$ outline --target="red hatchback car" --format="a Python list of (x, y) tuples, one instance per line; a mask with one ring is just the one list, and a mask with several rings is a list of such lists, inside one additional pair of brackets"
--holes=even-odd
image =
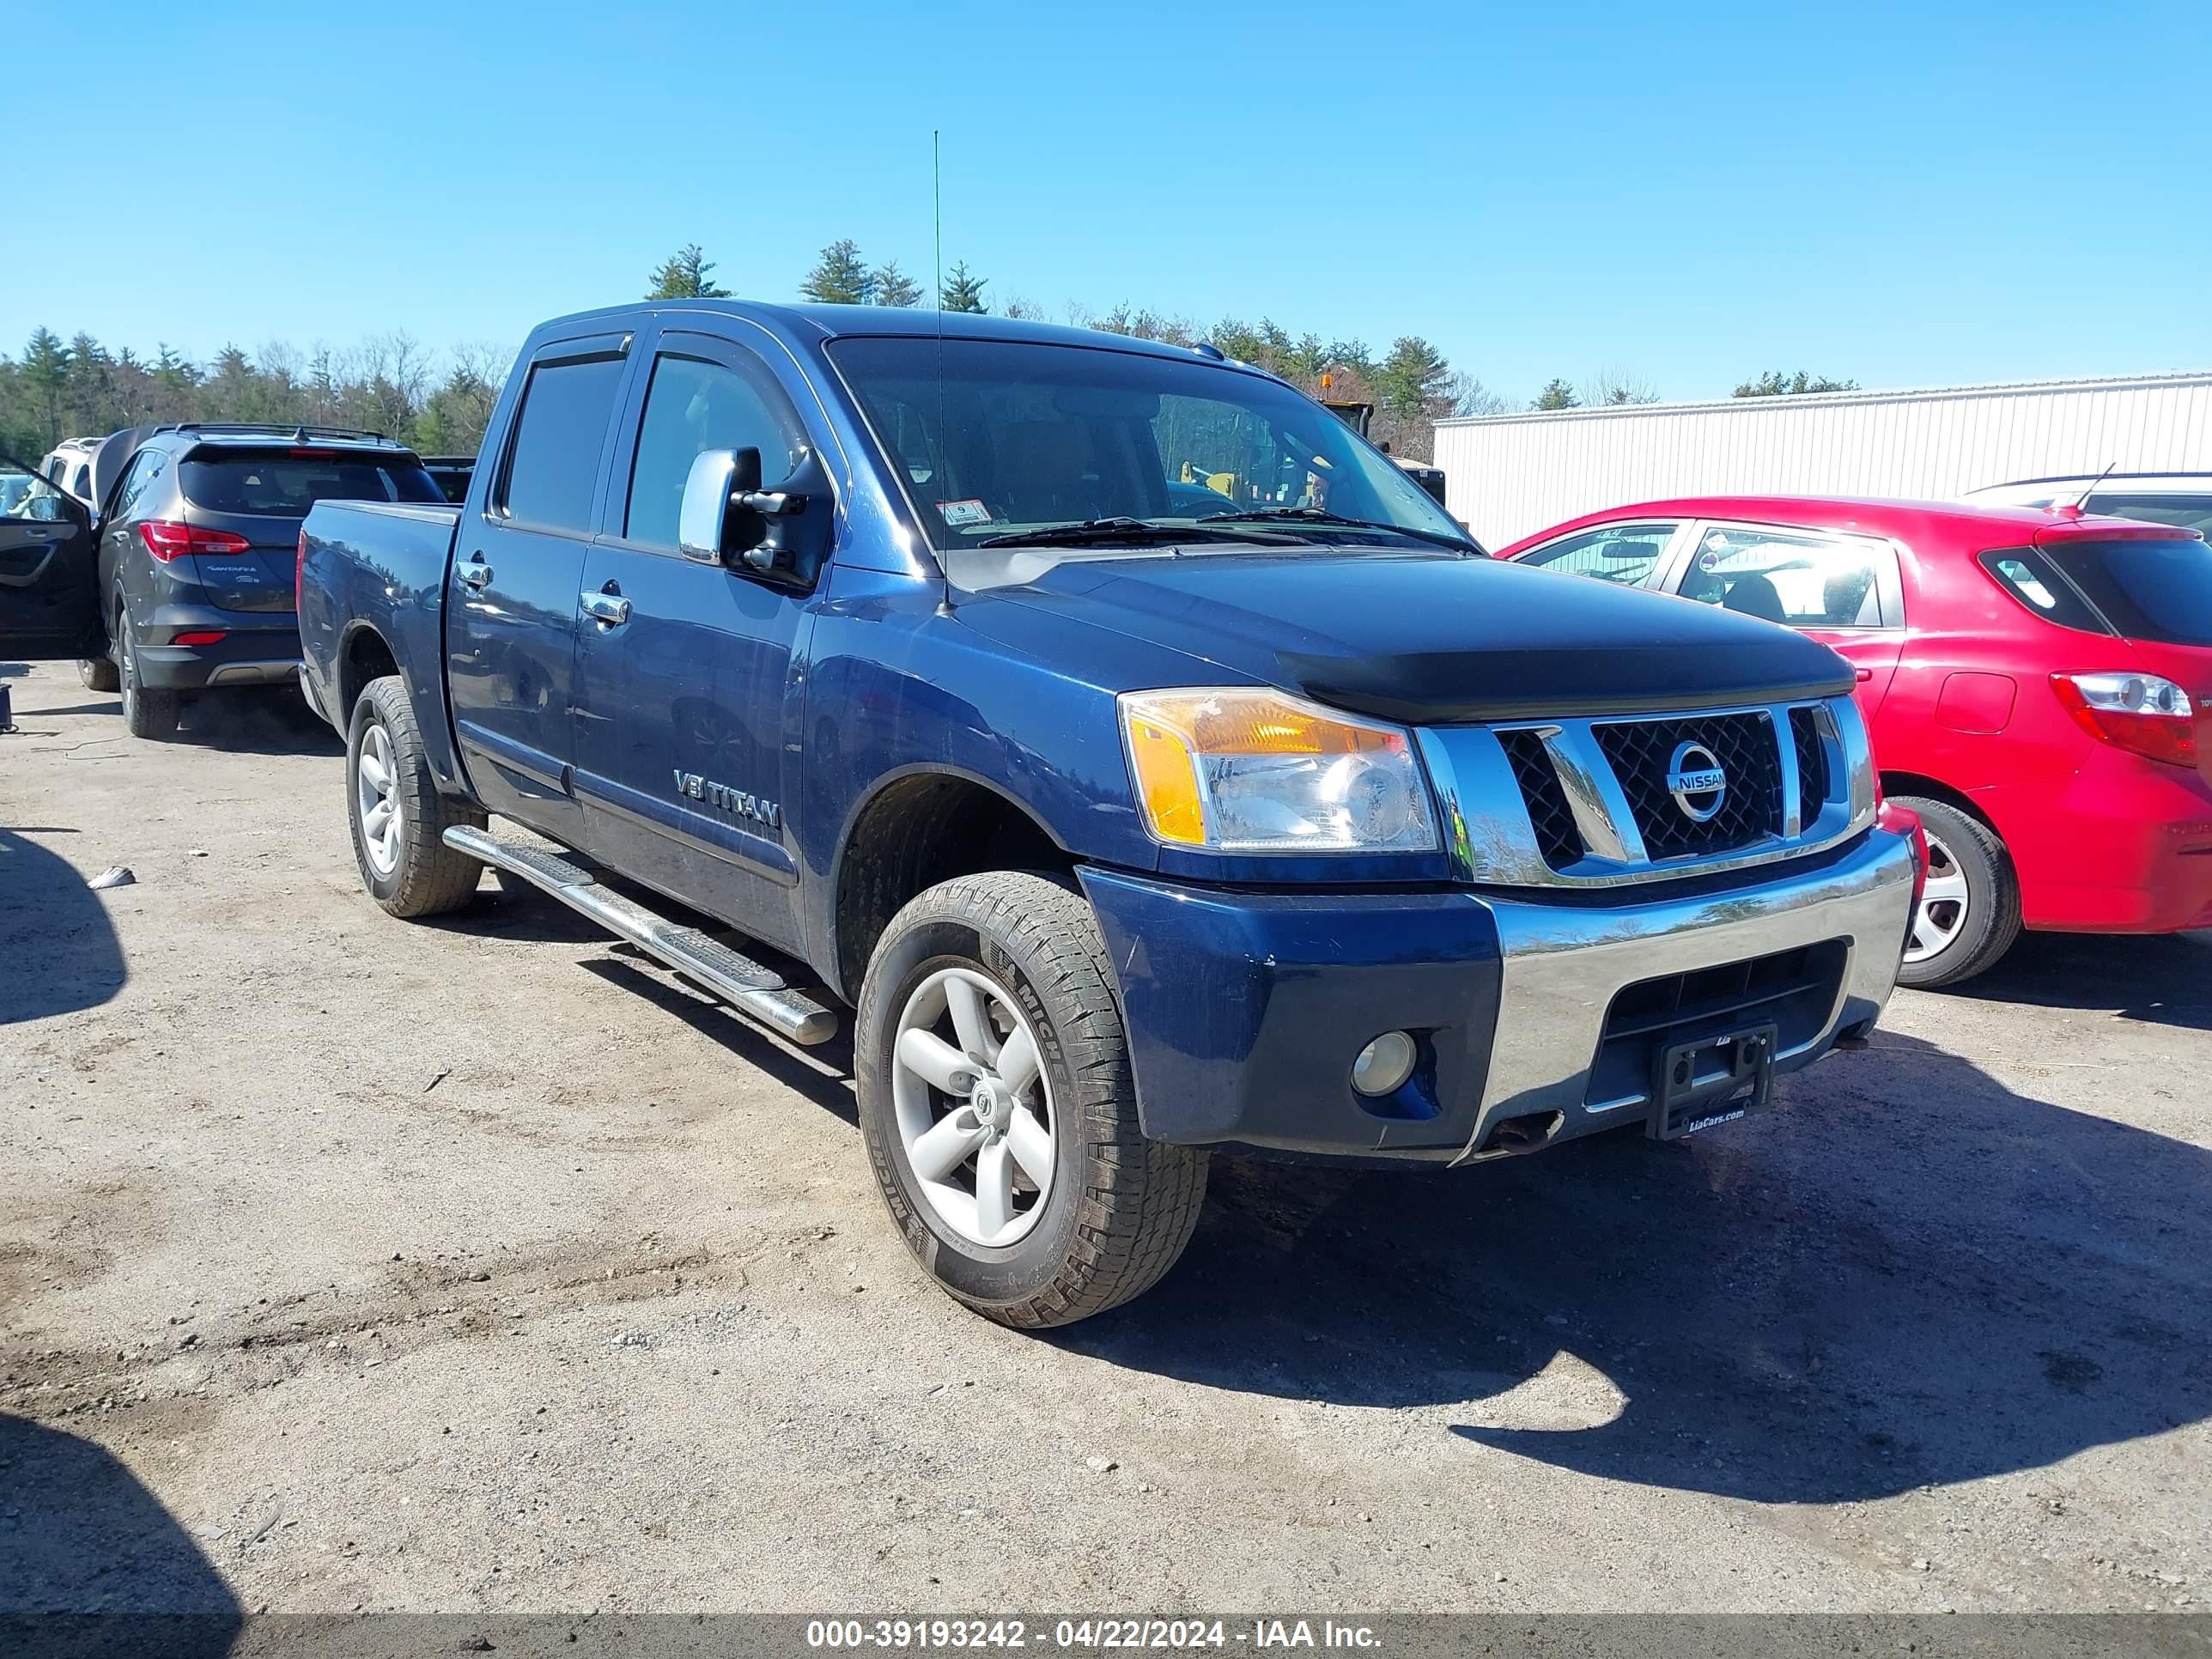
[(1832, 646), (1853, 663), (1885, 793), (1922, 815), (1931, 853), (1925, 895), (1907, 942), (1902, 981), (1925, 988), (1959, 981), (1992, 965), (2025, 927), (2062, 932), (2158, 933), (2212, 926), (2212, 550), (2195, 531), (2050, 509), (2001, 508), (1867, 500), (1709, 497), (1656, 501), (1589, 514), (1514, 544), (1498, 556), (1679, 594), (1793, 627)]

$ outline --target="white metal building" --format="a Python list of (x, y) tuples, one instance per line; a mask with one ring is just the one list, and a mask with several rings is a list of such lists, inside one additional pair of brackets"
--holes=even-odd
[(1655, 498), (1715, 493), (1820, 494), (1950, 500), (1978, 488), (2026, 478), (2086, 473), (2212, 471), (2212, 371), (2095, 380), (1726, 399), (1710, 403), (1590, 408), (1447, 420), (1436, 427), (1436, 464), (1447, 473), (1449, 509), (1492, 549), (1585, 512)]

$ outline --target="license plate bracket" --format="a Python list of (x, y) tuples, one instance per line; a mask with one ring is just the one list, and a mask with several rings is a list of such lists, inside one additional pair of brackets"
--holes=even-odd
[(1657, 1140), (1679, 1139), (1765, 1109), (1770, 1104), (1778, 1027), (1771, 1021), (1662, 1048), (1656, 1056), (1647, 1135)]

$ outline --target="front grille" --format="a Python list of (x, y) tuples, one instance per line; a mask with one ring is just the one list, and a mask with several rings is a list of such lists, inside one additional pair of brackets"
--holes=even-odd
[[(1783, 811), (1776, 734), (1770, 715), (1762, 711), (1597, 725), (1594, 732), (1626, 797), (1651, 860), (1695, 855), (1714, 856), (1744, 848), (1782, 832)], [(1674, 800), (1666, 783), (1674, 752), (1685, 742), (1699, 744), (1711, 752), (1728, 780), (1718, 811), (1707, 822), (1696, 821)]]
[(1818, 1037), (1835, 1008), (1848, 956), (1845, 942), (1838, 939), (1745, 961), (1639, 981), (1619, 991), (1608, 1010), (1584, 1097), (1587, 1106), (1611, 1105), (1649, 1097), (1656, 1059), (1667, 1048), (1727, 1034), (1743, 1026), (1772, 1021), (1777, 1028), (1777, 1054), (1800, 1048)]
[(1798, 771), (1799, 819), (1801, 826), (1811, 826), (1829, 797), (1826, 747), (1821, 739), (1812, 708), (1797, 707), (1789, 711)]
[(1532, 729), (1504, 730), (1498, 734), (1521, 789), (1534, 830), (1540, 852), (1549, 867), (1560, 870), (1581, 860), (1585, 850), (1565, 792), (1540, 734)]

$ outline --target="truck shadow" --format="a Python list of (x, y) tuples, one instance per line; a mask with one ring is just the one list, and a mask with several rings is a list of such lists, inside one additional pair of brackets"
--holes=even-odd
[(341, 756), (346, 746), (330, 725), (315, 714), (295, 689), (280, 687), (215, 692), (202, 695), (183, 709), (179, 732), (171, 741), (234, 752), (276, 756), (305, 755)]
[(2212, 929), (2180, 934), (2154, 936), (2025, 934), (1994, 969), (1941, 994), (2067, 1010), (2112, 1012), (2124, 1019), (2212, 1031)]
[[(857, 1128), (849, 1020), (829, 1042), (803, 1054), (764, 1032), (718, 1000), (694, 988), (655, 959), (525, 881), (495, 873), (471, 906), (448, 915), (429, 919), (423, 925), (472, 937), (603, 947), (605, 954), (584, 959), (575, 965), (692, 1027), (775, 1080)], [(643, 888), (601, 872), (612, 890), (728, 940), (736, 948), (784, 974), (793, 984), (809, 984), (813, 977), (805, 965), (756, 941), (746, 939), (701, 913), (681, 911)]]
[(11, 1652), (68, 1656), (140, 1652), (198, 1659), (228, 1654), (242, 1625), (242, 1610), (219, 1572), (164, 1506), (121, 1462), (88, 1440), (0, 1413), (0, 1487), (8, 1496), (0, 1520), (0, 1645)]
[[(102, 1005), (116, 995), (129, 977), (122, 947), (100, 895), (88, 889), (85, 878), (69, 861), (18, 831), (0, 827), (0, 1027)], [(74, 831), (45, 828), (40, 835), (70, 834)]]
[[(276, 755), (343, 755), (345, 745), (331, 726), (312, 711), (295, 689), (278, 687), (222, 690), (198, 695), (182, 709), (178, 732), (166, 741), (242, 753)], [(19, 725), (64, 716), (112, 716), (114, 736), (124, 737), (120, 695), (87, 690), (73, 683), (51, 687), (46, 682), (16, 690), (15, 716)], [(40, 692), (58, 700), (45, 705), (34, 700)]]
[(858, 1130), (850, 1029), (843, 1028), (825, 1044), (800, 1053), (757, 1028), (718, 1000), (694, 989), (646, 953), (617, 944), (608, 957), (584, 962), (586, 971), (638, 996), (725, 1047), (732, 1055)]
[(1784, 1104), (1766, 1121), (1668, 1146), (1617, 1135), (1455, 1174), (1364, 1175), (1221, 1160), (1206, 1218), (1177, 1271), (1146, 1298), (1058, 1337), (1070, 1351), (1222, 1389), (1346, 1406), (1429, 1408), (1462, 1439), (1552, 1466), (1620, 1480), (1776, 1503), (1849, 1501), (2025, 1469), (2212, 1417), (2212, 1306), (2201, 1292), (2212, 1236), (2212, 1154), (2187, 1144), (2013, 1092), (1972, 1066), (1909, 1037), (1882, 1033), (1875, 1049), (1793, 1079)]

